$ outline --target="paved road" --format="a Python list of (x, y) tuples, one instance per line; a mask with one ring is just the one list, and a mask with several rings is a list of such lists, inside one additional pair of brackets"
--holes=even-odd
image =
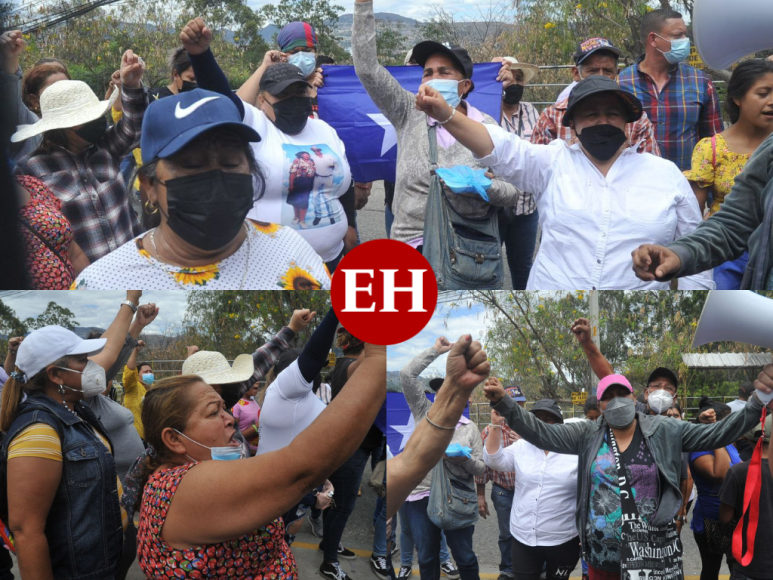
[[(480, 519), (476, 525), (473, 543), (474, 550), (478, 558), (481, 572), (481, 578), (493, 579), (497, 578), (500, 555), (498, 548), (498, 526), (492, 503), (490, 499), (491, 485), (489, 482), (486, 494), (491, 515), (485, 519)], [(684, 545), (684, 572), (687, 580), (697, 580), (701, 570), (700, 556), (691, 531), (687, 522), (681, 537)], [(720, 578), (724, 575), (728, 578), (729, 573), (726, 563), (723, 563), (720, 573)], [(580, 577), (582, 573), (579, 563), (571, 577)], [(414, 553), (414, 575), (418, 575), (418, 567), (416, 558)], [(399, 555), (395, 560), (395, 565), (399, 567)]]
[[(377, 496), (368, 488), (367, 483), (371, 473), (369, 462), (363, 477), (362, 496), (357, 500), (354, 511), (349, 520), (343, 536), (343, 544), (359, 556), (354, 560), (340, 560), (341, 567), (354, 580), (377, 580), (370, 568), (370, 560), (373, 538), (373, 516)], [(308, 580), (319, 579), (318, 569), (322, 562), (322, 553), (318, 549), (320, 539), (312, 535), (308, 522), (306, 521), (292, 548), (299, 568), (299, 580)], [(127, 576), (127, 580), (142, 580), (146, 578), (135, 561)], [(14, 566), (13, 572), (16, 579), (20, 578), (18, 567)]]

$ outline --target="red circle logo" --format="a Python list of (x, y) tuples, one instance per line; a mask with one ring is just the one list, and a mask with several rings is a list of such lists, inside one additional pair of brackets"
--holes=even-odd
[(436, 279), (429, 263), (417, 250), (404, 243), (391, 240), (375, 240), (359, 245), (342, 259), (333, 276), (331, 290), (332, 305), (341, 324), (353, 335), (370, 344), (390, 345), (404, 342), (416, 335), (427, 325), (436, 307), (438, 290)]

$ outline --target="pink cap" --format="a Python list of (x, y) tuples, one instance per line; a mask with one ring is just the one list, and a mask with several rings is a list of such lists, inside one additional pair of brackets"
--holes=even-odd
[(604, 392), (607, 388), (613, 385), (620, 385), (625, 387), (633, 393), (633, 389), (626, 377), (622, 375), (614, 374), (605, 377), (598, 383), (596, 396), (598, 400), (601, 400)]

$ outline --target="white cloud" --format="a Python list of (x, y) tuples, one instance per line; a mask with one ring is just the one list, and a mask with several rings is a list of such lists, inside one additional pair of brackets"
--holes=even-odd
[[(438, 337), (444, 336), (452, 342), (466, 334), (471, 334), (474, 341), (482, 339), (490, 323), (484, 309), (479, 305), (473, 305), (473, 309), (461, 308), (453, 311), (447, 319), (449, 308), (441, 304), (436, 310), (426, 327), (417, 335), (408, 341), (388, 347), (387, 370), (392, 371), (399, 371), (405, 366), (419, 353), (432, 346)], [(424, 374), (435, 375), (444, 375), (447, 355), (443, 355), (435, 360), (427, 369)]]
[[(117, 314), (120, 304), (126, 297), (125, 291), (32, 291), (2, 300), (15, 311), (19, 318), (35, 317), (44, 311), (48, 303), (52, 301), (72, 311), (79, 326), (107, 328)], [(159, 315), (152, 325), (147, 327), (147, 333), (161, 333), (181, 326), (186, 307), (185, 291), (145, 291), (141, 299), (142, 303), (155, 303), (159, 308)]]

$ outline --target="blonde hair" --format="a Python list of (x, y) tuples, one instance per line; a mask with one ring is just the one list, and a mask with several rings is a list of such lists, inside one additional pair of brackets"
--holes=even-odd
[[(6, 433), (9, 431), (18, 414), (18, 408), (21, 403), (24, 394), (31, 394), (35, 392), (42, 392), (46, 386), (47, 376), (47, 370), (49, 366), (53, 366), (67, 367), (69, 357), (65, 356), (49, 364), (25, 383), (10, 376), (4, 385), (2, 392), (2, 399), (0, 403), (0, 431)], [(17, 367), (15, 367), (15, 372), (23, 372)]]

